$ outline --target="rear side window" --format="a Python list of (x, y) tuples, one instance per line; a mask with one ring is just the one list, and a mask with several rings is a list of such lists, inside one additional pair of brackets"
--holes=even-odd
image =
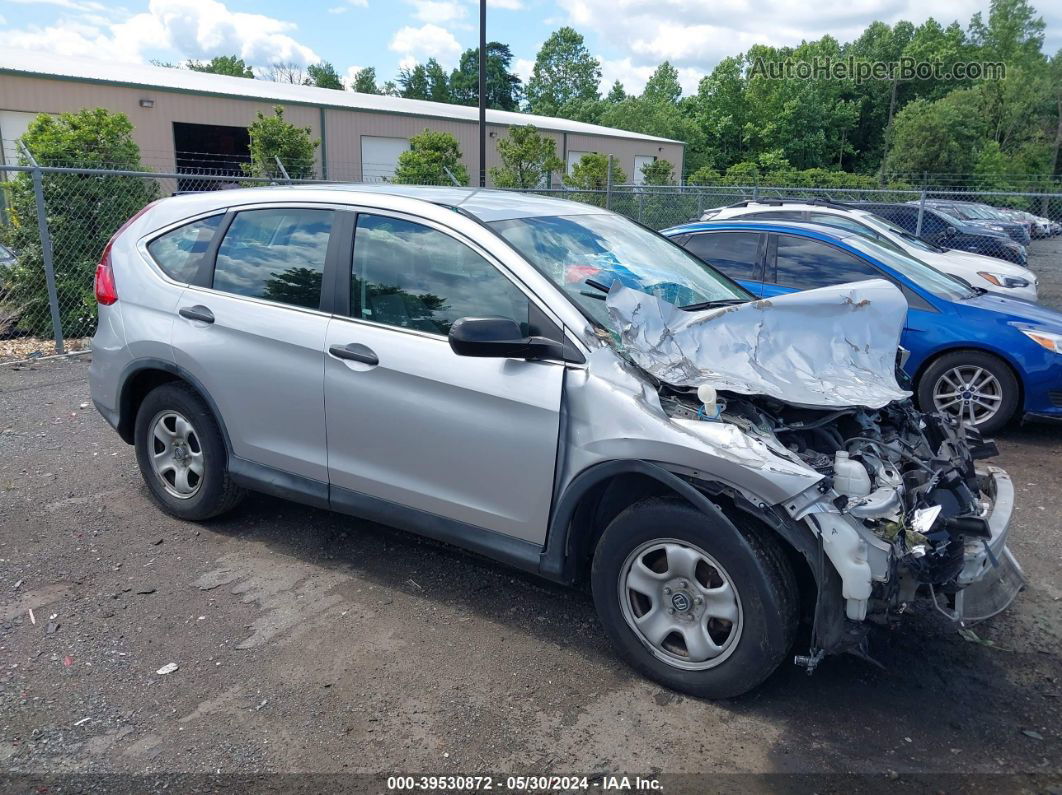
[(213, 281), (214, 289), (238, 295), (259, 298), (286, 304), (317, 309), (320, 305), (322, 279), (334, 215), (333, 210), (294, 208), (278, 208), (239, 212), (226, 232), (218, 250)]
[(879, 272), (857, 257), (820, 241), (787, 235), (779, 235), (777, 244), (776, 279), (778, 285), (800, 289), (807, 289), (882, 277)]
[(192, 222), (172, 230), (156, 238), (148, 244), (147, 248), (152, 257), (166, 275), (178, 282), (187, 283), (194, 280), (203, 256), (206, 252), (223, 217), (219, 214)]
[(811, 222), (844, 229), (876, 238), (880, 236), (867, 226), (852, 218), (836, 214), (811, 212), (809, 216), (809, 221)]
[(759, 262), (760, 234), (748, 232), (717, 232), (693, 235), (685, 244), (685, 248), (700, 259), (715, 267), (734, 280), (759, 280)]

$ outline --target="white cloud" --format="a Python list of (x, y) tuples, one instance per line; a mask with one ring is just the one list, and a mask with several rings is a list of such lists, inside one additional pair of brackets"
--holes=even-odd
[[(871, 21), (878, 19), (892, 24), (904, 18), (918, 24), (931, 15), (945, 25), (956, 19), (965, 26), (974, 11), (987, 11), (985, 0), (955, 0), (951, 2), (912, 0), (822, 0), (811, 5), (804, 0), (776, 0), (767, 7), (757, 0), (658, 0), (556, 0), (567, 16), (565, 22), (584, 32), (594, 31), (593, 46), (610, 48), (617, 56), (612, 69), (615, 74), (627, 73), (633, 84), (645, 67), (654, 67), (666, 58), (677, 67), (707, 73), (723, 58), (742, 52), (757, 43), (779, 46), (793, 46), (828, 34), (843, 42), (857, 38)], [(683, 84), (686, 89), (692, 75), (682, 75)], [(1055, 12), (1046, 11), (1045, 19)]]
[(521, 59), (517, 58), (514, 62), (513, 68), (514, 72), (522, 81), (526, 85), (532, 74), (535, 62), (534, 59)]
[[(611, 60), (599, 56), (602, 68), (601, 91), (606, 94), (617, 79), (622, 83), (627, 94), (632, 95), (640, 94), (643, 90), (646, 82), (655, 70), (656, 65), (636, 65), (629, 57)], [(701, 70), (687, 67), (678, 67), (679, 82), (684, 93), (688, 95), (696, 92), (699, 83), (704, 74)]]
[(454, 0), (411, 0), (414, 7), (414, 17), (421, 22), (437, 25), (442, 25), (463, 19), (466, 15), (466, 8)]
[(487, 0), (488, 8), (495, 8), (507, 10), (519, 10), (524, 7), (521, 0)]
[[(71, 55), (89, 56), (109, 60), (144, 61), (144, 50), (170, 50), (179, 58), (206, 59), (219, 55), (236, 54), (252, 65), (264, 65), (280, 61), (306, 65), (321, 60), (316, 53), (289, 34), (295, 30), (294, 24), (263, 15), (231, 11), (218, 0), (151, 0), (148, 11), (132, 15), (120, 22), (107, 23), (98, 16), (62, 19), (52, 25), (4, 31), (5, 46)], [(81, 9), (92, 3), (76, 2)]]
[(407, 26), (397, 30), (388, 48), (400, 55), (400, 66), (407, 68), (418, 62), (434, 57), (444, 66), (453, 66), (463, 49), (451, 32), (437, 25), (426, 24), (418, 28)]
[(361, 71), (364, 67), (360, 66), (349, 66), (341, 78), (345, 87), (349, 89), (352, 86), (357, 73)]
[(345, 0), (345, 4), (329, 7), (328, 12), (332, 14), (340, 14), (345, 13), (355, 7), (362, 8), (368, 7), (368, 0)]

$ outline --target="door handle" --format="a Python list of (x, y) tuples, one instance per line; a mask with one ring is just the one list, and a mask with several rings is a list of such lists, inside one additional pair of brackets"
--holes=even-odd
[(331, 345), (328, 352), (333, 356), (340, 359), (355, 361), (370, 365), (376, 365), (380, 362), (374, 351), (365, 345), (358, 343), (351, 343), (347, 345)]
[(196, 305), (189, 307), (183, 307), (179, 310), (179, 314), (183, 317), (192, 320), (208, 323), (214, 323), (215, 317), (210, 309), (202, 305)]

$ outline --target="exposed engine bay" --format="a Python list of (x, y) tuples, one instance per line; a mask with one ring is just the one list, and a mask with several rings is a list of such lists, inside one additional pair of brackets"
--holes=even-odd
[[(995, 445), (955, 418), (917, 411), (897, 354), (907, 303), (895, 286), (879, 280), (812, 290), (708, 311), (686, 312), (654, 296), (614, 284), (606, 303), (619, 337), (616, 350), (656, 391), (645, 403), (655, 403), (672, 425), (708, 444), (717, 461), (740, 453), (747, 467), (754, 456), (766, 480), (780, 484), (797, 469), (805, 475), (805, 485), (787, 485), (779, 501), (763, 494), (764, 479), (744, 485), (736, 478), (722, 488), (798, 546), (815, 573), (819, 592), (812, 649), (803, 663), (812, 669), (824, 652), (860, 651), (869, 623), (893, 623), (917, 597), (925, 597), (948, 619), (965, 624), (993, 616), (1008, 607), (1026, 581), (1005, 543), (1015, 492), (1004, 470), (977, 462), (998, 454)], [(711, 492), (711, 473), (697, 472), (701, 487)]]
[[(871, 592), (846, 592), (848, 619), (887, 622), (901, 615), (916, 595), (925, 594), (949, 619), (967, 623), (992, 616), (1007, 607), (1025, 582), (1019, 567), (996, 537), (1001, 531), (990, 521), (998, 496), (998, 479), (1006, 474), (997, 469), (978, 471), (974, 462), (998, 454), (995, 444), (949, 417), (919, 412), (909, 400), (893, 402), (877, 410), (859, 407), (831, 410), (797, 407), (772, 398), (680, 389), (661, 383), (659, 390), (661, 408), (674, 420), (729, 423), (762, 440), (775, 451), (800, 461), (824, 476), (810, 502), (797, 500), (787, 507), (792, 518), (805, 520), (815, 527), (829, 550), (828, 535), (837, 533), (840, 517), (856, 527), (863, 543), (830, 556), (844, 579), (847, 555), (864, 561), (871, 573)], [(972, 604), (960, 594), (986, 566), (998, 569), (1008, 593), (995, 593), (988, 604)]]

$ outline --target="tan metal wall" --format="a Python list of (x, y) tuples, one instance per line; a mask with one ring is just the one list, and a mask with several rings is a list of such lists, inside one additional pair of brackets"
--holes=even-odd
[[(134, 137), (141, 149), (143, 162), (157, 170), (170, 170), (176, 167), (172, 123), (181, 122), (241, 126), (251, 125), (259, 111), (270, 115), (273, 102), (210, 96), (164, 90), (0, 74), (0, 110), (55, 113), (75, 111), (87, 107), (101, 107), (126, 114), (135, 126)], [(362, 176), (361, 135), (408, 138), (428, 128), (452, 133), (458, 139), (469, 174), (476, 178), (478, 135), (476, 123), (415, 116), (324, 108), (324, 148), (327, 154), (327, 175), (330, 179), (359, 180)], [(604, 136), (591, 136), (542, 130), (557, 142), (557, 155), (563, 160), (568, 149), (614, 154), (629, 179), (633, 177), (635, 155), (653, 155), (668, 159), (681, 174), (683, 146)], [(313, 106), (285, 105), (285, 118), (296, 125), (309, 128), (314, 138), (322, 138), (322, 109)], [(488, 124), (487, 168), (499, 165), (495, 141), (506, 134), (508, 127)], [(141, 98), (154, 100), (153, 108), (140, 107)]]

